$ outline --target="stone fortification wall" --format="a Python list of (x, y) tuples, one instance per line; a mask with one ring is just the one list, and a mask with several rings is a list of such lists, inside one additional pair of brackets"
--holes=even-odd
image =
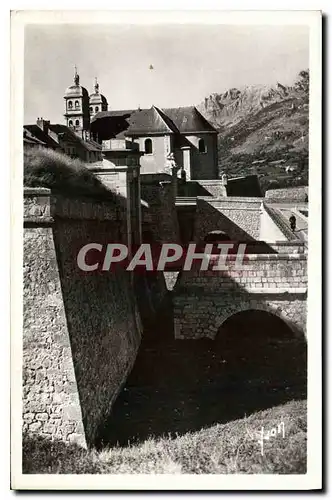
[(261, 198), (240, 198), (238, 199), (230, 198), (210, 200), (206, 199), (198, 198), (194, 232), (194, 241), (203, 241), (205, 236), (211, 231), (220, 230), (226, 232), (231, 240), (253, 241), (253, 239), (258, 240), (260, 231), (260, 214)]
[(25, 189), (24, 198), (24, 322), (23, 345), (23, 432), (28, 435), (37, 435), (67, 442), (75, 442), (85, 446), (93, 444), (99, 428), (109, 413), (113, 402), (133, 365), (141, 338), (141, 325), (130, 273), (119, 268), (116, 272), (84, 273), (78, 268), (76, 261), (78, 249), (90, 242), (122, 241), (118, 238), (126, 234), (124, 209), (115, 202), (101, 202), (89, 199), (65, 199), (59, 196), (52, 196), (48, 189)]
[(304, 202), (308, 202), (308, 186), (301, 186), (297, 187), (285, 188), (266, 190), (265, 197), (269, 202), (274, 201), (281, 201)]
[(179, 237), (178, 220), (175, 205), (175, 197), (176, 193), (171, 176), (166, 178), (165, 174), (141, 175), (141, 198), (149, 204), (150, 219), (149, 228), (153, 235), (154, 241), (165, 242), (179, 242)]

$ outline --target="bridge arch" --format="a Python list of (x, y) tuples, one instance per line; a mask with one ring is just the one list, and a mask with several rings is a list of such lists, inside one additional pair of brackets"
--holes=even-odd
[(218, 332), (227, 320), (239, 313), (247, 311), (263, 311), (279, 318), (286, 324), (296, 338), (305, 338), (305, 333), (302, 327), (294, 319), (290, 311), (285, 307), (273, 303), (261, 302), (254, 300), (249, 300), (245, 302), (236, 302), (225, 309), (222, 314), (215, 316), (215, 326), (214, 339)]

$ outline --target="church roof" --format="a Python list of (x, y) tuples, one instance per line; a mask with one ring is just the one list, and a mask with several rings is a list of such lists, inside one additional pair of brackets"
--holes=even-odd
[(107, 104), (107, 100), (104, 95), (103, 95), (99, 93), (92, 93), (94, 94), (90, 94), (89, 99), (90, 105), (93, 104), (98, 104), (102, 103), (103, 104)]
[(71, 98), (80, 97), (86, 97), (88, 96), (88, 92), (85, 88), (80, 85), (77, 85), (75, 84), (70, 86), (66, 89), (64, 97), (68, 98), (73, 97)]
[(119, 136), (135, 136), (188, 133), (211, 132), (217, 132), (212, 126), (198, 111), (194, 106), (190, 107), (171, 108), (167, 109), (161, 109), (153, 105), (150, 109), (122, 110), (106, 111), (97, 113), (92, 120), (92, 122), (103, 118), (124, 118), (128, 124), (128, 128), (119, 134)]
[(96, 76), (95, 81), (94, 88), (94, 92), (90, 94), (89, 98), (90, 102), (90, 104), (98, 104), (103, 103), (101, 104), (107, 105), (107, 100), (104, 95), (101, 94), (99, 88), (99, 84)]
[(157, 108), (154, 106), (149, 109), (137, 110), (131, 114), (128, 121), (130, 125), (127, 131), (126, 130), (126, 135), (131, 136), (144, 135), (165, 134), (169, 134), (178, 132), (176, 128), (168, 118)]
[(162, 110), (172, 121), (181, 133), (186, 133), (213, 132), (217, 132), (215, 128), (206, 120), (196, 108), (195, 106), (188, 106), (190, 107), (167, 108)]

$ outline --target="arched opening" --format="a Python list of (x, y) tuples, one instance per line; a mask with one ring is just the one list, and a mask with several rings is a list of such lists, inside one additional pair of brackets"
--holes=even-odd
[(91, 105), (90, 107), (89, 110), (90, 108), (90, 113), (93, 113), (93, 108)]
[(79, 102), (77, 99), (75, 102), (75, 108), (79, 108)]
[(97, 106), (96, 105), (95, 110), (96, 113), (99, 112), (99, 107)]
[(206, 151), (206, 147), (204, 139), (199, 139), (198, 144), (198, 148), (200, 153), (205, 153)]
[(301, 399), (306, 398), (307, 368), (306, 347), (305, 337), (296, 336), (289, 325), (282, 319), (274, 314), (263, 310), (250, 309), (239, 312), (231, 316), (223, 322), (218, 331), (216, 338), (216, 350), (224, 361), (225, 366), (224, 381), (231, 392), (230, 402), (235, 408), (239, 405), (245, 408), (247, 413), (263, 408), (268, 408), (295, 399)]
[(73, 105), (72, 101), (68, 101), (68, 108), (71, 109), (72, 109)]
[(79, 126), (80, 124), (79, 120), (76, 120), (75, 122), (75, 126)]
[(70, 119), (68, 123), (70, 127), (73, 126), (73, 121), (71, 120)]
[(204, 242), (211, 243), (216, 243), (224, 241), (230, 241), (231, 239), (227, 233), (223, 231), (219, 230), (216, 230), (208, 232), (204, 238)]
[(150, 139), (146, 139), (145, 142), (145, 154), (152, 154), (153, 150), (152, 149), (152, 140)]

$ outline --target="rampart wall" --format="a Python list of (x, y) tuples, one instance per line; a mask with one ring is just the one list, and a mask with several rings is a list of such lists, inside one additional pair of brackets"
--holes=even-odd
[(78, 268), (76, 260), (78, 250), (88, 242), (119, 241), (126, 235), (126, 218), (122, 207), (116, 203), (87, 199), (70, 199), (52, 195), (49, 190), (29, 188), (24, 191), (24, 310), (23, 356), (23, 432), (88, 446), (93, 444), (99, 429), (109, 413), (113, 402), (133, 365), (141, 338), (141, 322), (134, 291), (131, 274), (120, 268), (115, 272), (84, 273)]

